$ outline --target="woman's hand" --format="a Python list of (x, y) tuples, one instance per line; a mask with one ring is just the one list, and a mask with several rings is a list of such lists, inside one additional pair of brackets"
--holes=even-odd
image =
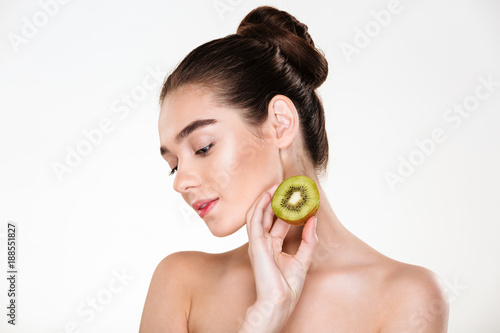
[(249, 211), (246, 217), (246, 222), (249, 239), (249, 246), (248, 251), (254, 274), (256, 286), (257, 300), (253, 307), (249, 308), (244, 324), (248, 324), (249, 310), (254, 317), (259, 313), (262, 318), (266, 328), (265, 332), (278, 332), (288, 319), (298, 301), (302, 291), (306, 275), (310, 265), (318, 240), (316, 233), (316, 217), (311, 217), (306, 223), (303, 229), (302, 240), (296, 254), (292, 255), (282, 252), (282, 244), (291, 225), (278, 218), (273, 224), (274, 213), (271, 204), (271, 199), (277, 186), (273, 187), (260, 196)]

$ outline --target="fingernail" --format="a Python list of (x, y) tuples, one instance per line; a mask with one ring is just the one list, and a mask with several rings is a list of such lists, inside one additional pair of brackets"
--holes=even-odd
[(316, 233), (317, 225), (317, 217), (315, 216), (314, 232)]

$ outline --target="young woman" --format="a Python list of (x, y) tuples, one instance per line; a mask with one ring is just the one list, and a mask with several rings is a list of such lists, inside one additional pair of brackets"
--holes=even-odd
[[(159, 130), (162, 155), (176, 174), (173, 187), (200, 216), (214, 235), (220, 237), (230, 235), (246, 224), (249, 242), (229, 252), (217, 254), (189, 251), (170, 254), (160, 262), (153, 275), (142, 316), (140, 332), (260, 332), (446, 332), (448, 315), (447, 300), (432, 272), (424, 268), (395, 261), (381, 254), (350, 233), (338, 220), (317, 178), (327, 168), (328, 148), (323, 106), (315, 91), (327, 78), (328, 62), (315, 47), (305, 25), (286, 12), (270, 7), (258, 7), (244, 18), (236, 33), (201, 45), (191, 52), (165, 81), (160, 98)], [(315, 217), (310, 218), (304, 226), (291, 226), (273, 215), (270, 200), (278, 184), (292, 175), (306, 175), (318, 184), (321, 204)]]

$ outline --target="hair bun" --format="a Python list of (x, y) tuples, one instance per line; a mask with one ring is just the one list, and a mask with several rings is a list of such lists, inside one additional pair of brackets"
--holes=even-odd
[(328, 74), (328, 64), (326, 59), (322, 53), (316, 48), (312, 39), (308, 32), (308, 27), (299, 21), (293, 16), (288, 13), (269, 6), (261, 6), (251, 11), (241, 22), (237, 30), (237, 35), (245, 37), (251, 38), (277, 46), (287, 62), (293, 66), (300, 74), (303, 81), (315, 89), (321, 85), (326, 79)]

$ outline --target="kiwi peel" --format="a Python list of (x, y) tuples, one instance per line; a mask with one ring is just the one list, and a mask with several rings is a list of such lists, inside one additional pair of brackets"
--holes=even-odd
[(315, 183), (311, 178), (299, 175), (300, 176), (293, 176), (286, 179), (279, 185), (274, 194), (271, 203), (272, 208), (277, 217), (290, 224), (298, 226), (305, 224), (310, 217), (315, 215), (318, 210), (320, 201), (319, 192)]

